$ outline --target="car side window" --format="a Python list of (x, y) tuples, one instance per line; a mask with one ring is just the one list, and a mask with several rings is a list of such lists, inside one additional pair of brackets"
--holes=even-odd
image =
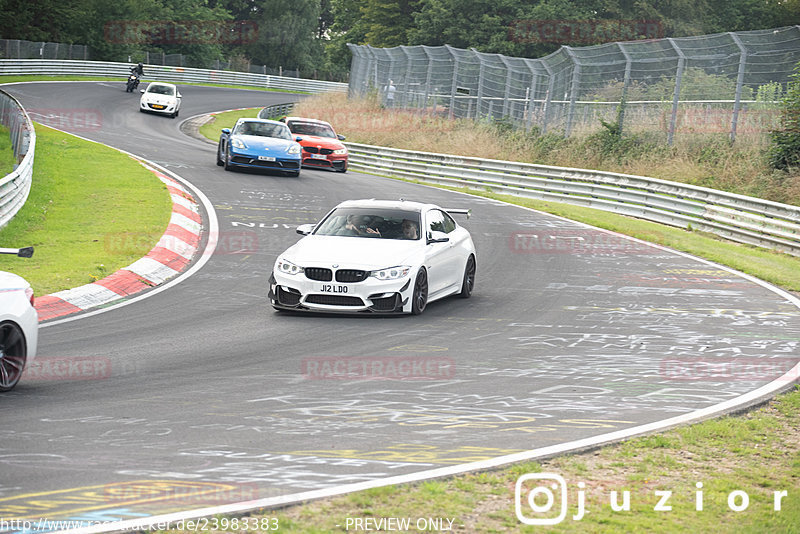
[(430, 210), (427, 215), (428, 225), (428, 235), (430, 236), (431, 232), (445, 232), (445, 228), (444, 215), (441, 211), (437, 210)]

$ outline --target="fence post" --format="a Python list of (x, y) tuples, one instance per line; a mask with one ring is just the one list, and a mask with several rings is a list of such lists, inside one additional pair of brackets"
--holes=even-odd
[[(426, 56), (428, 64), (424, 97), (423, 104), (423, 108), (427, 111), (428, 102), (430, 91), (430, 87), (432, 76), (433, 64), (433, 60), (431, 56), (428, 51), (426, 46), (423, 46), (422, 48)], [(435, 100), (434, 102), (434, 113), (435, 111)]]
[(452, 80), (451, 93), (449, 116), (451, 119), (454, 118), (455, 108), (455, 99), (457, 91), (457, 87), (459, 64), (458, 56), (454, 53), (452, 49), (449, 45), (444, 45), (450, 54), (453, 59), (454, 63)]
[(581, 73), (581, 64), (569, 46), (563, 46), (573, 63), (573, 72), (570, 93), (570, 101), (568, 110), (567, 121), (565, 129), (565, 137), (569, 137), (571, 133), (572, 124), (574, 113), (575, 104), (579, 90), (579, 86)]
[(475, 117), (477, 120), (480, 116), (481, 112), (481, 107), (483, 95), (483, 83), (485, 72), (485, 65), (483, 60), (479, 53), (476, 49), (472, 48), (470, 49), (477, 58), (479, 62), (478, 90), (477, 95)]
[(729, 32), (728, 34), (736, 44), (740, 51), (740, 58), (738, 70), (736, 90), (731, 124), (730, 139), (731, 143), (735, 142), (739, 111), (740, 111), (742, 89), (744, 82), (745, 69), (747, 60), (747, 51), (740, 39), (735, 33)]
[(544, 135), (547, 130), (548, 121), (555, 81), (555, 77), (552, 70), (549, 65), (547, 65), (546, 61), (542, 60), (542, 64), (547, 72), (549, 77), (548, 88), (545, 96), (545, 100), (543, 110), (543, 117), (542, 134)]
[(677, 46), (672, 38), (667, 38), (667, 40), (675, 51), (679, 58), (677, 68), (674, 94), (668, 134), (668, 143), (670, 146), (673, 144), (674, 134), (676, 124), (677, 112), (679, 102), (682, 77), (685, 65), (686, 58), (681, 49)]
[(506, 69), (506, 85), (504, 94), (504, 98), (502, 114), (502, 118), (509, 117), (508, 108), (509, 108), (511, 85), (513, 71), (507, 60), (505, 56), (501, 55), (500, 54), (500, 58), (504, 65)]
[(627, 100), (627, 92), (630, 82), (632, 62), (631, 58), (629, 54), (622, 43), (616, 43), (625, 57), (626, 62), (623, 85), (621, 96), (620, 106), (617, 119), (619, 135), (621, 136), (623, 132), (623, 127), (625, 108), (625, 103)]

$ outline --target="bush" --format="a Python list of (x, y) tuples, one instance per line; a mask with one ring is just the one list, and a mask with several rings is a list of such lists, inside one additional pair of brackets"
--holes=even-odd
[(781, 170), (786, 170), (792, 167), (800, 167), (800, 62), (795, 66), (795, 72), (790, 77), (785, 96), (782, 101), (781, 126), (779, 130), (775, 130), (770, 133), (771, 143), (769, 150), (769, 162), (772, 167)]

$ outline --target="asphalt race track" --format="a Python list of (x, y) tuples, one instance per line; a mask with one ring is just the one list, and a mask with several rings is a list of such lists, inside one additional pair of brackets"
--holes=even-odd
[[(717, 266), (561, 219), (500, 203), (365, 174), (303, 170), (299, 178), (223, 170), (215, 165), (215, 146), (187, 136), (179, 126), (191, 116), (224, 109), (263, 106), (297, 100), (298, 95), (192, 86), (182, 86), (183, 106), (178, 120), (138, 112), (138, 94), (127, 94), (121, 82), (45, 83), (5, 86), (33, 115), (90, 111), (100, 118), (94, 126), (64, 124), (64, 129), (147, 158), (189, 181), (209, 197), (220, 223), (218, 250), (197, 273), (168, 290), (128, 306), (41, 329), (38, 360), (92, 360), (98, 369), (94, 380), (24, 380), (0, 401), (0, 517), (63, 519), (130, 519), (172, 511), (330, 488), (504, 456), (629, 429), (728, 402), (777, 378), (797, 363), (800, 315), (796, 299)], [(448, 208), (471, 207), (472, 219), (457, 219), (471, 231), (478, 251), (477, 287), (471, 300), (453, 298), (431, 304), (422, 316), (381, 318), (296, 315), (275, 312), (266, 301), (267, 281), (276, 255), (298, 239), (296, 225), (314, 222), (340, 200), (371, 197), (428, 200)], [(349, 376), (332, 375), (346, 368)]]

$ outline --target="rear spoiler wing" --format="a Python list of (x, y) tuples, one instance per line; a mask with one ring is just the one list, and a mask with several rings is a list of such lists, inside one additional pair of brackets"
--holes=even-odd
[(445, 208), (445, 211), (450, 214), (465, 215), (468, 220), (471, 216), (471, 209), (458, 209), (460, 208), (453, 209), (449, 209)]
[(25, 247), (21, 248), (0, 248), (0, 254), (10, 254), (15, 255), (21, 257), (28, 258), (32, 257), (34, 251), (34, 247)]

